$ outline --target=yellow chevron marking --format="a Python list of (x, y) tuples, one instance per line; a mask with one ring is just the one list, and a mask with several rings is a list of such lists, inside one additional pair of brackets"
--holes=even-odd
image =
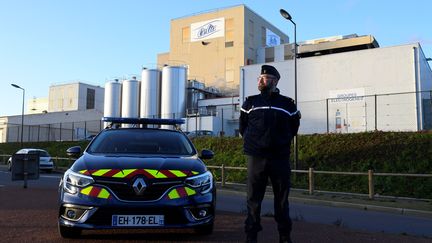
[(93, 176), (101, 176), (106, 173), (110, 171), (112, 169), (100, 169), (92, 173)]
[(177, 177), (183, 177), (188, 176), (186, 174), (181, 171), (177, 170), (168, 170), (175, 175)]
[(89, 195), (93, 187), (94, 186), (91, 186), (87, 187), (81, 190), (80, 192), (85, 195)]
[(170, 191), (168, 195), (169, 198), (171, 199), (175, 199), (180, 198), (180, 197), (176, 189), (174, 189)]
[(123, 178), (130, 174), (131, 173), (137, 170), (135, 169), (126, 169), (124, 170), (123, 170), (113, 175), (112, 177), (117, 178)]
[(185, 187), (185, 190), (188, 196), (195, 195), (196, 193), (196, 191), (192, 189), (188, 188), (190, 187)]
[(86, 170), (83, 170), (79, 171), (79, 173), (84, 174), (88, 171)]
[(146, 169), (144, 170), (146, 171), (156, 178), (167, 178), (167, 176), (162, 173), (158, 173), (158, 170)]
[(97, 197), (99, 198), (103, 198), (105, 199), (109, 198), (110, 194), (106, 189), (102, 188)]
[(199, 172), (193, 171), (192, 170), (193, 175), (195, 175), (199, 174)]

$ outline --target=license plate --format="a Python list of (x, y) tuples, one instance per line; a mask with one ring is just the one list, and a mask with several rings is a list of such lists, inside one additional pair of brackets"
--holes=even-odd
[(163, 226), (164, 224), (164, 215), (112, 215), (112, 226)]

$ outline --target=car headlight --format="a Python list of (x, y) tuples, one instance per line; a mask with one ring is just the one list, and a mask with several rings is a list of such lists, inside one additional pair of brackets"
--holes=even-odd
[(197, 191), (199, 191), (201, 193), (206, 193), (210, 191), (212, 189), (213, 185), (213, 177), (211, 172), (209, 171), (199, 175), (187, 178), (186, 177), (185, 184), (186, 184), (191, 187)]
[(95, 182), (94, 181), (92, 177), (76, 173), (69, 169), (65, 173), (63, 177), (63, 189), (67, 192), (72, 194), (76, 194), (79, 190), (79, 188), (83, 188)]

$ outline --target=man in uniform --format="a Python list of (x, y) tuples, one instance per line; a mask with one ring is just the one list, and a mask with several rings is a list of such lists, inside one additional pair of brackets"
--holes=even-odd
[(281, 95), (276, 87), (280, 78), (280, 74), (273, 66), (267, 65), (263, 65), (261, 69), (261, 74), (258, 78), (258, 88), (260, 94), (247, 97), (241, 109), (240, 122), (240, 133), (244, 140), (244, 152), (247, 157), (248, 165), (247, 218), (245, 222), (245, 231), (247, 235), (247, 242), (257, 242), (257, 233), (262, 230), (260, 222), (261, 204), (265, 193), (268, 180), (270, 178), (274, 194), (274, 211), (279, 233), (280, 242), (291, 242), (290, 235), (292, 224), (289, 214), (289, 209), (288, 198), (290, 187), (290, 175), (291, 171), (289, 162), (291, 141), (298, 131), (301, 116), (294, 102), (291, 98)]

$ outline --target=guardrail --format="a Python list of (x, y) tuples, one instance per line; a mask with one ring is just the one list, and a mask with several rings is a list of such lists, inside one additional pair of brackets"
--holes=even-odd
[[(291, 172), (293, 173), (308, 174), (308, 191), (311, 196), (315, 191), (315, 182), (314, 178), (316, 174), (342, 175), (363, 176), (368, 176), (368, 196), (370, 199), (374, 199), (375, 195), (374, 191), (375, 187), (374, 180), (375, 182), (375, 177), (380, 176), (408, 177), (421, 177), (432, 178), (432, 174), (423, 174), (401, 173), (379, 173), (372, 170), (368, 170), (368, 172), (350, 172), (328, 171), (315, 171), (314, 168), (310, 168), (307, 170), (292, 170)], [(245, 171), (248, 169), (245, 167), (238, 167), (226, 166), (223, 164), (220, 166), (208, 165), (207, 168), (213, 169), (220, 170), (220, 183), (222, 187), (225, 187), (227, 183), (226, 178), (227, 170), (236, 170)], [(59, 169), (66, 169), (70, 167), (75, 160), (71, 158), (57, 157), (52, 157), (54, 161), (55, 167)], [(5, 165), (11, 155), (0, 154), (0, 159)]]
[[(320, 174), (341, 175), (368, 176), (368, 197), (373, 200), (375, 196), (374, 189), (375, 188), (374, 181), (376, 176), (388, 176), (411, 177), (428, 177), (432, 178), (432, 174), (421, 174), (399, 173), (376, 173), (372, 170), (368, 170), (368, 172), (349, 172), (327, 171), (315, 171), (314, 168), (310, 168), (307, 170), (292, 170), (291, 173), (299, 173), (308, 174), (308, 191), (311, 196), (315, 190), (315, 182), (314, 178), (315, 174)], [(207, 166), (208, 168), (215, 169), (220, 169), (221, 177), (221, 185), (223, 188), (226, 184), (226, 170), (248, 170), (244, 167), (228, 167), (223, 164), (220, 166)]]

